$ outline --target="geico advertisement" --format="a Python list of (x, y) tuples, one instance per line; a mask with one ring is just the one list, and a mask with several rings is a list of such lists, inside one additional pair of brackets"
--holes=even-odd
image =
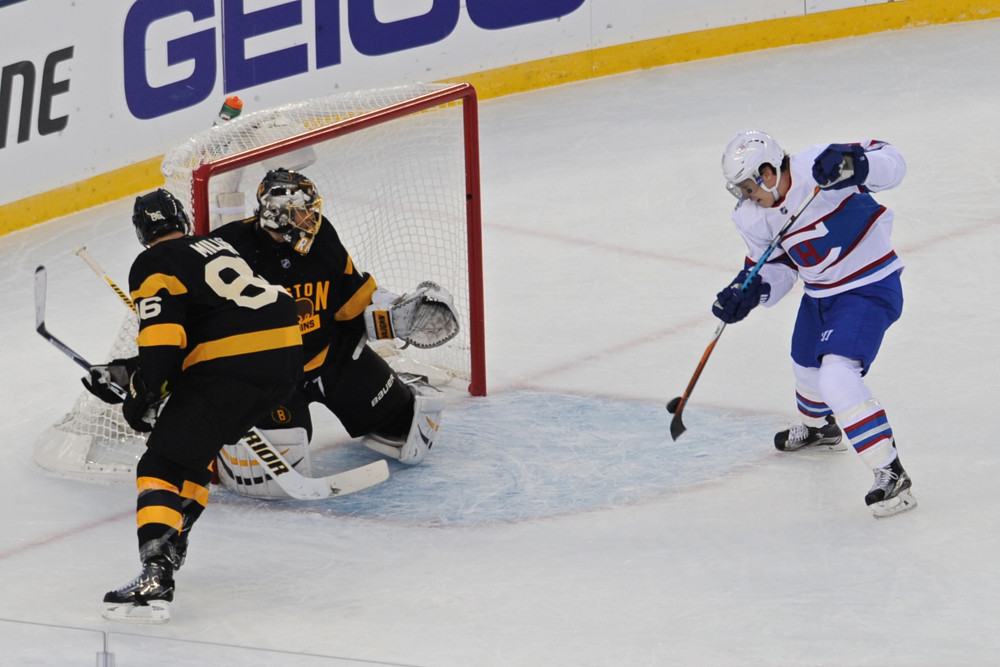
[(440, 79), (588, 48), (591, 22), (583, 0), (150, 0), (83, 2), (77, 0), (0, 0), (0, 161), (5, 171), (0, 183), (0, 205), (153, 157), (212, 123), (222, 99), (239, 93), (249, 111), (340, 91)]

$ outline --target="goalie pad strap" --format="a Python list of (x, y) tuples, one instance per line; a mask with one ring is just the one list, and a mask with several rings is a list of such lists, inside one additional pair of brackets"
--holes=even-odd
[[(369, 332), (369, 338), (375, 340), (380, 340), (391, 339), (395, 337), (393, 331), (391, 313), (386, 310), (379, 310), (374, 306), (370, 306), (371, 326)], [(368, 319), (366, 316), (366, 324)]]

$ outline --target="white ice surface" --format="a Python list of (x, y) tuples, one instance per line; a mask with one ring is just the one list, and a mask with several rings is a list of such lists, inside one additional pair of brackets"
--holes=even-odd
[[(39, 263), (49, 267), (49, 328), (91, 358), (104, 355), (122, 317), (122, 307), (72, 251), (83, 243), (120, 283), (139, 248), (130, 230), (128, 198), (0, 238), (1, 417), (7, 452), (0, 470), (0, 663), (49, 665), (91, 664), (105, 645), (120, 667), (139, 665), (606, 665), (986, 665), (1000, 661), (1000, 549), (997, 445), (990, 406), (997, 400), (1000, 238), (998, 150), (1000, 139), (1000, 23), (996, 20), (901, 31), (660, 68), (485, 102), (481, 120), (489, 398), (454, 400), (431, 458), (417, 468), (393, 467), (390, 482), (353, 498), (305, 504), (252, 502), (217, 492), (195, 532), (169, 625), (131, 627), (101, 620), (101, 596), (137, 573), (132, 484), (90, 484), (46, 475), (31, 460), (32, 443), (76, 400), (81, 372), (33, 332), (32, 272)], [(723, 187), (718, 157), (731, 136), (748, 125), (766, 129), (791, 152), (815, 143), (880, 138), (895, 144), (907, 159), (910, 172), (901, 187), (877, 197), (896, 212), (895, 244), (904, 261), (905, 314), (889, 333), (868, 382), (887, 410), (920, 507), (885, 522), (873, 519), (861, 500), (873, 477), (854, 455), (778, 455), (769, 440), (795, 416), (787, 343), (799, 292), (725, 331), (686, 410), (687, 434), (672, 443), (663, 402), (681, 393), (716, 327), (708, 308), (716, 292), (738, 271), (745, 249), (728, 221), (733, 201)], [(318, 448), (357, 461), (372, 455), (355, 444), (333, 446), (336, 423), (319, 416)]]

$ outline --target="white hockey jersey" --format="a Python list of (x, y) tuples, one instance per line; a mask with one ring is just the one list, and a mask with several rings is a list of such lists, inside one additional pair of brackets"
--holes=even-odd
[[(903, 264), (894, 251), (891, 243), (892, 211), (877, 203), (869, 193), (892, 188), (901, 183), (906, 171), (905, 162), (897, 150), (887, 143), (871, 140), (859, 144), (865, 147), (869, 173), (864, 185), (835, 190), (822, 190), (802, 213), (760, 271), (761, 278), (771, 286), (771, 294), (765, 305), (771, 306), (787, 294), (799, 276), (803, 279), (805, 294), (818, 298), (838, 294), (851, 289), (876, 282), (903, 268)], [(813, 161), (828, 145), (823, 143), (790, 156), (791, 187), (783, 200), (773, 208), (763, 208), (749, 200), (742, 200), (734, 210), (733, 221), (748, 247), (747, 266), (755, 264), (790, 217), (811, 194), (816, 184), (812, 174)]]

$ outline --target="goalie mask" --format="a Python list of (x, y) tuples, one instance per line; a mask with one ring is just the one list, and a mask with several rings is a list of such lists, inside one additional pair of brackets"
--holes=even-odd
[(308, 254), (314, 237), (319, 230), (322, 219), (322, 199), (317, 193), (314, 185), (310, 180), (300, 173), (280, 168), (268, 172), (260, 183), (257, 193), (259, 223), (262, 229), (282, 235), (286, 241), (294, 245), (295, 250), (303, 254)]
[(155, 191), (136, 198), (133, 213), (132, 220), (138, 239), (143, 246), (148, 247), (158, 238), (174, 231), (180, 231), (186, 235), (191, 233), (191, 224), (179, 201), (169, 192), (161, 188)]
[(778, 144), (770, 135), (758, 130), (745, 130), (736, 136), (725, 149), (722, 159), (722, 170), (727, 182), (727, 189), (739, 200), (745, 197), (742, 185), (749, 180), (772, 194), (776, 200), (780, 199), (777, 190), (777, 181), (774, 188), (765, 188), (760, 170), (765, 164), (771, 166), (780, 181), (781, 169), (785, 154)]

